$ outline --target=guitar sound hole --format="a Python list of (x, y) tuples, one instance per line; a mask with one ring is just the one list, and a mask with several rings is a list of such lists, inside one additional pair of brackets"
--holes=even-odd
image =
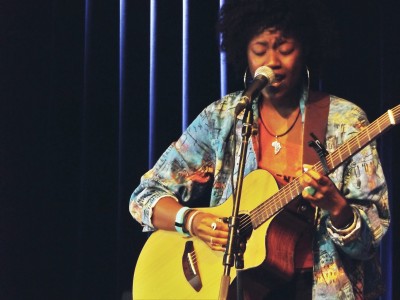
[(240, 222), (239, 227), (239, 234), (241, 239), (243, 239), (247, 240), (251, 237), (253, 230), (253, 229), (250, 216), (247, 214), (239, 214), (239, 218)]

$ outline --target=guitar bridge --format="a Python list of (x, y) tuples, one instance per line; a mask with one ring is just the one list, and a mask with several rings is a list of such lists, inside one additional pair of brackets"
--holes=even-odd
[(198, 268), (197, 259), (196, 254), (194, 250), (193, 241), (187, 241), (185, 244), (185, 249), (182, 257), (182, 261), (183, 271), (186, 278), (190, 285), (198, 292), (202, 288), (202, 284)]

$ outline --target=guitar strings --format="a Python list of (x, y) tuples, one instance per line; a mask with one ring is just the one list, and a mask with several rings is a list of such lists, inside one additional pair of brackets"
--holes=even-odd
[(189, 252), (189, 253), (192, 259), (193, 263), (197, 263), (197, 256), (195, 251), (193, 251)]
[[(298, 177), (281, 189), (279, 193), (270, 197), (268, 202), (264, 202), (251, 211), (250, 212), (250, 217), (247, 221), (240, 224), (240, 230), (246, 227), (251, 223), (253, 223), (253, 228), (256, 228), (275, 214), (293, 199), (298, 196), (301, 192), (300, 190), (299, 177)], [(331, 165), (331, 170), (343, 163), (341, 152), (342, 154), (347, 147), (347, 152), (351, 152), (349, 156), (353, 156), (352, 149), (358, 151), (364, 148), (373, 139), (370, 139), (370, 133), (373, 133), (374, 137), (378, 134), (382, 132), (381, 123), (384, 124), (384, 131), (391, 123), (387, 112), (367, 126), (365, 130), (360, 131), (357, 135), (338, 147), (333, 153), (327, 155), (327, 163), (330, 159)], [(319, 172), (323, 170), (321, 162), (318, 162), (311, 168)], [(391, 110), (396, 117), (400, 112), (400, 105)], [(252, 221), (259, 218), (264, 216), (258, 224)], [(272, 210), (272, 206), (278, 207), (277, 204), (281, 205), (278, 209)], [(265, 216), (264, 217), (266, 211), (271, 211)], [(297, 194), (293, 198), (293, 192)], [(358, 146), (357, 150), (352, 148)], [(367, 141), (363, 140), (367, 137)], [(282, 194), (281, 198), (278, 194)], [(361, 139), (361, 145), (359, 148), (360, 142)], [(282, 200), (284, 201), (282, 205)]]

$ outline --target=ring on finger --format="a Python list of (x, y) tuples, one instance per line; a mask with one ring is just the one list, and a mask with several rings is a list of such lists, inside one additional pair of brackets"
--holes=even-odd
[(216, 230), (217, 228), (217, 223), (215, 222), (214, 221), (211, 225), (212, 230)]
[(305, 192), (312, 196), (314, 196), (316, 192), (316, 189), (315, 188), (311, 186), (308, 186), (304, 188), (304, 191), (307, 191)]

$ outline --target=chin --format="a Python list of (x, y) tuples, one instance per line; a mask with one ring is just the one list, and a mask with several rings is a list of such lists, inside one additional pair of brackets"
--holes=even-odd
[(286, 95), (287, 94), (286, 89), (282, 88), (282, 86), (277, 86), (279, 87), (273, 86), (269, 86), (268, 89), (268, 95), (272, 96), (273, 97), (282, 97)]

